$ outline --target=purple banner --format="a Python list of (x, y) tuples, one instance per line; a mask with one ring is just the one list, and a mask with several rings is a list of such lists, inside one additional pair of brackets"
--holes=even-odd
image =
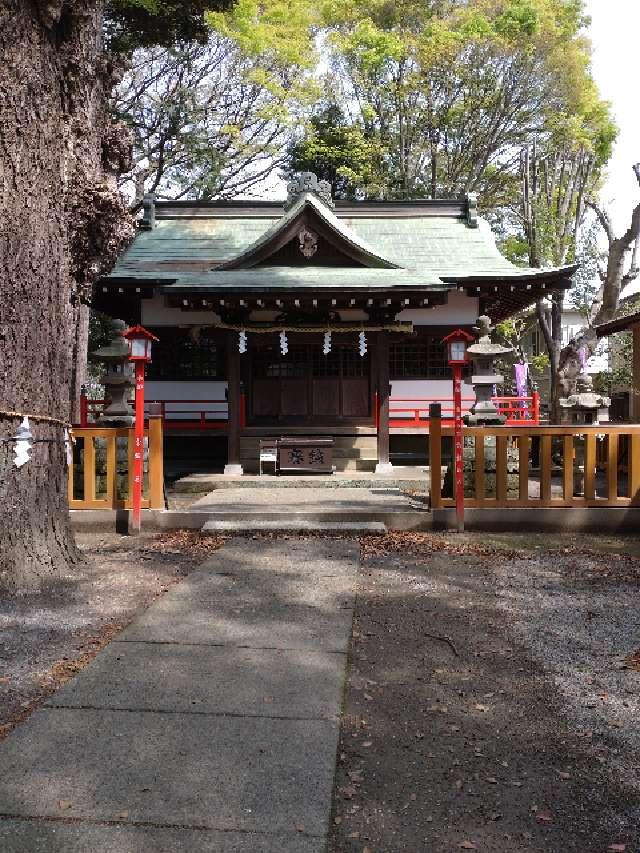
[(586, 347), (583, 346), (579, 348), (578, 353), (582, 372), (586, 372), (586, 370), (588, 359), (588, 351)]
[(516, 363), (514, 366), (516, 390), (517, 396), (522, 397), (527, 396), (528, 363)]

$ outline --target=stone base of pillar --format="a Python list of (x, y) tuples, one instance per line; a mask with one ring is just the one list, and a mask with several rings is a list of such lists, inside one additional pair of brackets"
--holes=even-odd
[(225, 476), (241, 476), (244, 474), (242, 465), (238, 464), (226, 464), (223, 472)]
[(394, 473), (394, 467), (389, 461), (384, 463), (377, 463), (375, 469), (375, 475), (389, 475)]

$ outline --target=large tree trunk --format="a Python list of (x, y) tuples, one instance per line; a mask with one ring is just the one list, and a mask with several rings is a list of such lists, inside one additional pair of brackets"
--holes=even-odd
[(561, 354), (563, 293), (559, 291), (552, 293), (551, 304), (548, 308), (542, 299), (536, 303), (537, 318), (545, 340), (545, 344), (549, 358), (550, 383), (549, 402), (549, 423), (558, 423), (560, 418), (560, 406), (559, 402), (563, 389), (559, 373), (560, 358)]
[[(590, 205), (595, 212), (607, 237), (609, 247), (606, 269), (601, 272), (601, 286), (589, 312), (588, 323), (559, 353), (557, 368), (557, 384), (563, 388), (564, 392), (571, 392), (582, 369), (580, 355), (581, 349), (589, 357), (595, 353), (599, 341), (596, 330), (597, 326), (608, 322), (614, 318), (619, 306), (621, 293), (626, 285), (637, 278), (640, 273), (638, 266), (638, 260), (640, 253), (640, 204), (636, 205), (631, 217), (631, 222), (626, 232), (620, 237), (615, 236), (611, 222), (607, 214), (591, 201)], [(625, 271), (627, 252), (634, 246), (633, 252), (627, 271)], [(640, 184), (640, 166), (635, 166), (636, 175)]]
[[(102, 43), (104, 0), (0, 0), (0, 188), (3, 217), (0, 233), (0, 440), (13, 436), (20, 422), (14, 412), (52, 417), (68, 424), (72, 415), (76, 326), (81, 297), (86, 295), (95, 277), (112, 261), (128, 232), (126, 212), (106, 175), (121, 166), (127, 146), (109, 122), (105, 105), (112, 82)], [(35, 438), (31, 461), (18, 470), (12, 463), (12, 444), (3, 443), (0, 462), (4, 467), (0, 481), (0, 586), (12, 589), (30, 588), (65, 572), (78, 558), (69, 524), (66, 494), (67, 477), (63, 425), (34, 419), (30, 422)]]

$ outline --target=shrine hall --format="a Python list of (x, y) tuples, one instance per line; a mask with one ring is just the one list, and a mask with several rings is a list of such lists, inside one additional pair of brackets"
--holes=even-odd
[[(442, 339), (455, 328), (470, 331), (481, 313), (497, 323), (555, 290), (569, 288), (575, 266), (539, 269), (515, 266), (499, 252), (488, 222), (478, 214), (474, 195), (458, 200), (387, 201), (333, 201), (329, 185), (308, 172), (289, 182), (286, 202), (251, 200), (208, 202), (146, 200), (137, 235), (109, 274), (95, 285), (93, 307), (130, 324), (141, 324), (158, 337), (147, 373), (147, 401), (160, 403), (166, 433), (187, 442), (195, 435), (225, 441), (225, 474), (256, 473), (260, 441), (298, 436), (325, 437), (334, 440), (336, 469), (389, 472), (394, 461), (402, 459), (412, 440), (428, 431), (428, 404), (440, 401), (444, 417), (451, 406), (452, 380)], [(468, 381), (463, 387), (464, 399), (472, 403), (472, 389)]]

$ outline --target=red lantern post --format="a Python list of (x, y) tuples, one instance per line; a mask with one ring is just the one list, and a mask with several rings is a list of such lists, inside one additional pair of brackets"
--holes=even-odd
[(462, 367), (468, 363), (467, 351), (467, 344), (474, 340), (473, 335), (459, 328), (447, 336), (441, 341), (447, 345), (448, 355), (448, 362), (451, 367), (453, 376), (454, 428), (454, 473), (456, 516), (458, 532), (464, 532), (464, 468), (461, 397), (462, 393)]
[(141, 513), (144, 449), (144, 394), (145, 364), (151, 362), (151, 343), (159, 339), (139, 324), (122, 333), (129, 343), (129, 359), (135, 364), (135, 419), (134, 442), (134, 464), (131, 501), (132, 507), (132, 523), (129, 531), (135, 534), (140, 533), (141, 525)]

